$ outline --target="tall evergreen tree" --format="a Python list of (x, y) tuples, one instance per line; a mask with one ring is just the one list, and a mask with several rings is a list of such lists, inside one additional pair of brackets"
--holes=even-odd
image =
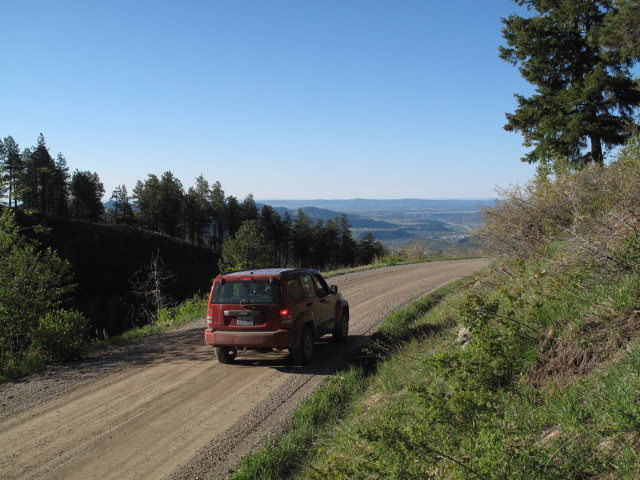
[(69, 186), (70, 194), (70, 212), (73, 219), (91, 222), (100, 222), (104, 214), (104, 206), (102, 202), (102, 198), (105, 192), (104, 186), (100, 181), (97, 173), (92, 173), (88, 171), (79, 171), (77, 170), (73, 172)]
[(196, 238), (198, 227), (198, 211), (197, 192), (193, 187), (189, 187), (184, 196), (182, 205), (183, 211), (182, 213), (185, 230), (185, 236), (189, 242), (194, 243), (196, 242)]
[(211, 215), (211, 208), (209, 202), (210, 190), (208, 182), (201, 174), (196, 180), (196, 187), (190, 187), (184, 197), (183, 207), (184, 211), (183, 215), (185, 224), (187, 238), (192, 242), (202, 247), (205, 230), (209, 227)]
[(358, 241), (356, 246), (357, 254), (357, 263), (360, 265), (365, 265), (370, 264), (377, 258), (382, 257), (385, 253), (384, 247), (380, 241), (376, 240), (374, 234), (369, 231)]
[(253, 196), (250, 192), (245, 198), (241, 206), (240, 215), (241, 213), (241, 221), (252, 220), (257, 219), (258, 215), (258, 209), (255, 201)]
[(337, 266), (337, 262), (336, 258), (339, 251), (338, 234), (336, 223), (333, 219), (327, 219), (324, 225), (322, 220), (318, 220), (312, 230), (313, 239), (312, 246), (312, 266), (319, 268)]
[(514, 114), (507, 114), (506, 130), (520, 132), (524, 137), (524, 146), (534, 148), (521, 159), (530, 163), (565, 161), (576, 166), (589, 162), (602, 164), (607, 150), (625, 142), (629, 136), (629, 125), (633, 124), (634, 113), (640, 105), (640, 90), (629, 71), (635, 62), (634, 56), (629, 54), (609, 55), (594, 39), (603, 26), (606, 15), (616, 11), (616, 3), (610, 0), (513, 0), (519, 5), (533, 11), (533, 15), (523, 16), (513, 15), (503, 19), (503, 35), (508, 46), (500, 48), (500, 57), (518, 67), (524, 79), (536, 87), (536, 93), (528, 97), (516, 95), (518, 106)]
[(220, 182), (216, 181), (211, 188), (210, 192), (209, 201), (212, 218), (212, 226), (211, 241), (214, 253), (221, 254), (222, 248), (222, 243), (224, 238), (226, 226), (225, 213), (226, 209), (225, 198), (225, 193)]
[(209, 228), (211, 224), (212, 209), (209, 201), (211, 193), (211, 189), (208, 182), (203, 175), (199, 175), (196, 179), (195, 189), (194, 187), (196, 204), (194, 225), (195, 231), (195, 237), (196, 243), (202, 247), (205, 233)]
[(62, 153), (58, 153), (52, 178), (52, 214), (61, 217), (67, 217), (69, 212), (69, 184), (70, 178), (69, 169), (67, 165), (66, 159)]
[(313, 245), (312, 230), (312, 221), (310, 217), (306, 215), (302, 209), (298, 209), (297, 214), (292, 226), (293, 259), (296, 266), (302, 267), (309, 266), (312, 259), (311, 256), (311, 250)]
[[(9, 186), (8, 177), (4, 171), (5, 157), (5, 149), (2, 140), (0, 140), (0, 199), (6, 196), (9, 189), (8, 184)], [(7, 204), (11, 207), (11, 197), (9, 195)]]
[(293, 220), (289, 212), (285, 210), (281, 224), (280, 245), (281, 257), (280, 265), (285, 266), (290, 266), (292, 257), (292, 253), (293, 243), (292, 238)]
[(55, 163), (48, 150), (43, 134), (41, 133), (38, 138), (37, 145), (26, 159), (23, 154), (24, 168), (21, 181), (22, 187), (22, 196), (24, 207), (28, 209), (33, 209), (44, 215), (48, 215), (53, 213), (53, 192), (54, 176), (56, 168)]
[(148, 174), (147, 179), (143, 182), (139, 180), (133, 190), (133, 196), (134, 204), (137, 209), (137, 214), (141, 227), (156, 232), (160, 230), (159, 216), (160, 208), (160, 180), (155, 174)]
[(182, 217), (182, 205), (184, 194), (182, 183), (174, 176), (172, 172), (168, 171), (161, 176), (159, 187), (159, 209), (160, 231), (171, 236), (180, 236), (180, 229)]
[(282, 262), (282, 254), (283, 230), (281, 218), (277, 212), (269, 205), (264, 205), (261, 210), (258, 220), (266, 239), (266, 243), (271, 250), (267, 252), (267, 255), (270, 259), (271, 266), (284, 266)]
[(233, 237), (239, 229), (242, 223), (242, 213), (240, 204), (235, 196), (230, 196), (225, 199), (225, 210), (224, 217), (225, 233), (224, 238), (229, 236)]
[(131, 204), (131, 198), (128, 193), (126, 185), (119, 185), (113, 190), (111, 198), (114, 201), (113, 216), (114, 223), (129, 225), (133, 223), (134, 219), (134, 213)]
[(17, 200), (21, 202), (23, 207), (27, 208), (25, 205), (25, 199), (29, 192), (29, 187), (27, 181), (27, 175), (26, 171), (30, 161), (31, 155), (31, 149), (27, 146), (20, 154), (20, 163), (22, 167), (19, 173), (16, 178), (16, 190)]
[(273, 243), (258, 219), (244, 221), (234, 237), (229, 237), (224, 241), (222, 254), (219, 264), (221, 271), (264, 268), (273, 266), (273, 259), (270, 252), (273, 252)]
[(11, 135), (4, 138), (4, 142), (0, 142), (2, 146), (0, 153), (0, 172), (1, 176), (0, 181), (6, 182), (8, 197), (7, 205), (17, 207), (18, 197), (18, 180), (22, 172), (22, 159), (18, 145)]
[(353, 238), (351, 230), (351, 226), (347, 216), (343, 213), (337, 221), (339, 251), (338, 264), (341, 266), (349, 266), (354, 265), (355, 261), (356, 247), (356, 243)]

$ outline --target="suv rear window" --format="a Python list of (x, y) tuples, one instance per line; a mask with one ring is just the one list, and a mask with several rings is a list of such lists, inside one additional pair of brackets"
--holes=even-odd
[(226, 281), (217, 283), (214, 287), (211, 304), (265, 304), (280, 303), (280, 289), (279, 285), (265, 281)]

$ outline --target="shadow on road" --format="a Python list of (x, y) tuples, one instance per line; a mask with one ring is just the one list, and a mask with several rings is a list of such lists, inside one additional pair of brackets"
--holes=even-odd
[[(366, 337), (359, 335), (348, 336), (347, 342), (339, 343), (334, 342), (329, 335), (316, 341), (311, 364), (304, 366), (294, 366), (290, 355), (287, 350), (280, 351), (276, 350), (263, 353), (251, 350), (241, 350), (232, 364), (228, 364), (228, 368), (261, 367), (272, 368), (284, 373), (297, 374), (328, 375), (334, 373), (336, 369), (342, 366), (353, 357)], [(211, 356), (215, 361), (215, 354), (211, 351)]]

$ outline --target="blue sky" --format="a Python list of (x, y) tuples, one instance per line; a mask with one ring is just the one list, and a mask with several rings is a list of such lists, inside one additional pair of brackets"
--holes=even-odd
[(211, 182), (220, 181), (226, 194), (242, 199), (251, 192), (256, 199), (434, 198), (483, 198), (495, 196), (494, 188), (527, 183), (535, 168), (518, 160), (525, 152), (520, 135), (503, 131), (504, 114), (515, 109), (513, 94), (532, 91), (515, 68), (498, 58), (498, 47), (502, 43), (500, 18), (516, 12), (518, 7), (510, 0), (461, 0), (454, 2), (427, 0), (308, 0), (114, 1), (23, 0), (3, 2), (2, 53), (0, 137), (13, 136), (21, 148), (34, 145), (41, 131), (53, 156), (62, 151), (71, 169), (97, 171), (109, 196), (116, 185), (125, 184), (131, 194), (136, 181), (169, 170), (188, 188), (201, 173)]

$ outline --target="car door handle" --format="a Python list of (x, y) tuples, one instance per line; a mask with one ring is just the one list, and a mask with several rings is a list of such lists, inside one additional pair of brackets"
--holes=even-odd
[(308, 307), (309, 307), (313, 306), (313, 302), (310, 302), (305, 305)]

